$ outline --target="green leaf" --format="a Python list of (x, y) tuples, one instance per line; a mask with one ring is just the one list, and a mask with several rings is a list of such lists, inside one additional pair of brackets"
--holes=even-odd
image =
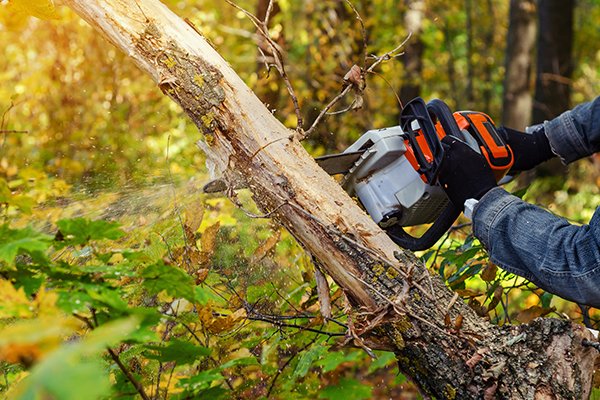
[(521, 199), (523, 199), (523, 198), (529, 189), (530, 187), (530, 185), (520, 189), (513, 192), (511, 193), (515, 196)]
[(191, 364), (204, 357), (210, 355), (211, 350), (205, 347), (195, 345), (189, 342), (176, 340), (172, 340), (165, 346), (147, 345), (146, 347), (149, 351), (144, 353), (147, 358), (164, 362), (175, 361), (178, 365), (187, 364)]
[(324, 399), (337, 400), (341, 399), (354, 400), (369, 399), (372, 395), (372, 389), (370, 386), (362, 384), (354, 379), (344, 378), (336, 385), (327, 387), (321, 390), (318, 397)]
[(334, 370), (341, 364), (348, 361), (357, 361), (361, 354), (357, 352), (348, 352), (336, 351), (334, 352), (330, 352), (321, 359), (316, 364), (322, 367), (322, 371), (325, 373)]
[(231, 398), (230, 396), (226, 396), (229, 392), (225, 389), (218, 386), (201, 391), (194, 396), (194, 399), (201, 400), (205, 399), (208, 400), (218, 400), (222, 399)]
[(35, 231), (27, 226), (27, 228), (14, 230), (9, 228), (7, 224), (5, 224), (0, 227), (0, 259), (8, 263), (13, 263), (16, 256), (23, 252), (31, 254), (31, 253), (47, 251), (51, 244), (51, 236)]
[(550, 305), (553, 298), (554, 297), (553, 294), (552, 294), (548, 292), (544, 292), (540, 297), (541, 302), (541, 306), (544, 308), (550, 308)]
[(383, 368), (395, 362), (396, 358), (395, 354), (391, 352), (377, 352), (377, 357), (370, 365), (368, 371), (369, 374), (374, 372), (379, 369)]
[(258, 362), (255, 357), (241, 357), (243, 358), (239, 358), (231, 360), (225, 363), (220, 366), (220, 369), (225, 369), (230, 368), (236, 366), (258, 365)]
[(202, 390), (209, 388), (213, 382), (220, 381), (224, 379), (224, 378), (219, 369), (213, 369), (204, 371), (192, 377), (179, 380), (178, 386), (182, 387), (191, 392)]
[(92, 240), (97, 240), (106, 239), (115, 240), (124, 236), (124, 232), (120, 228), (118, 223), (101, 220), (94, 221), (83, 218), (76, 218), (72, 219), (66, 219), (58, 221), (57, 224), (60, 234), (66, 245), (71, 245), (84, 244)]
[(320, 356), (326, 352), (328, 348), (324, 346), (320, 345), (313, 345), (309, 350), (304, 352), (300, 358), (293, 373), (294, 378), (304, 377), (308, 372), (310, 368), (313, 364)]
[(192, 278), (184, 272), (176, 267), (165, 265), (161, 262), (146, 267), (141, 275), (144, 279), (143, 286), (153, 294), (157, 294), (164, 290), (170, 295), (176, 298), (184, 298), (194, 303), (194, 282)]
[(10, 205), (15, 206), (20, 209), (26, 214), (30, 214), (32, 209), (35, 204), (34, 199), (28, 196), (22, 195), (14, 195), (11, 190), (8, 183), (4, 179), (0, 178), (0, 203), (6, 204)]
[(124, 339), (134, 330), (138, 323), (138, 318), (131, 317), (105, 324), (93, 331), (81, 341), (64, 345), (45, 358), (31, 370), (30, 375), (18, 384), (15, 390), (15, 399), (24, 399), (52, 398), (68, 400), (91, 399), (105, 397), (110, 394), (111, 386), (108, 376), (107, 369), (100, 356), (107, 346), (111, 346)]
[(57, 306), (65, 312), (70, 314), (85, 311), (87, 310), (92, 301), (91, 297), (86, 293), (81, 292), (77, 291), (67, 290), (59, 290), (58, 295)]
[(141, 319), (137, 316), (132, 316), (130, 317), (112, 321), (102, 325), (94, 330), (83, 339), (79, 344), (85, 347), (85, 351), (81, 350), (83, 354), (90, 354), (94, 352), (102, 351), (108, 346), (112, 346), (118, 342), (127, 339), (138, 327)]
[(206, 287), (202, 286), (196, 286), (194, 289), (195, 297), (194, 295), (195, 302), (201, 305), (205, 305), (211, 300), (217, 300), (215, 301), (221, 300), (215, 293)]
[(122, 296), (119, 291), (110, 288), (105, 286), (97, 285), (84, 285), (86, 292), (92, 300), (112, 308), (119, 311), (123, 311), (127, 310), (128, 306), (127, 302), (122, 299)]

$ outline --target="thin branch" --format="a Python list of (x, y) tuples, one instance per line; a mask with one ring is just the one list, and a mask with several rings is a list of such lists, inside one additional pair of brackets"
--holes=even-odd
[(297, 124), (296, 131), (302, 135), (303, 133), (303, 119), (300, 108), (299, 101), (292, 84), (286, 71), (285, 65), (283, 61), (283, 54), (276, 42), (274, 41), (269, 32), (268, 25), (268, 19), (271, 13), (273, 5), (273, 0), (270, 1), (266, 16), (265, 21), (262, 21), (250, 12), (229, 0), (224, 0), (229, 4), (247, 16), (257, 29), (259, 34), (263, 37), (269, 46), (274, 60), (274, 64), (284, 82), (284, 83), (293, 103), (297, 120)]
[(147, 395), (143, 386), (133, 375), (121, 361), (118, 355), (111, 348), (107, 347), (107, 350), (113, 360), (127, 378), (133, 385), (141, 397), (145, 400), (150, 400), (150, 397)]
[(297, 329), (301, 331), (307, 331), (319, 334), (320, 335), (325, 335), (331, 337), (344, 337), (346, 333), (340, 332), (334, 332), (317, 329), (295, 324), (285, 323), (278, 320), (274, 320), (269, 318), (258, 315), (248, 315), (247, 320), (266, 322), (271, 324), (279, 328), (290, 328)]
[[(122, 372), (132, 384), (135, 388), (140, 396), (144, 400), (150, 400), (150, 397), (147, 395), (143, 386), (127, 368), (121, 361), (118, 355), (109, 347), (107, 347), (106, 350)], [(82, 321), (87, 325), (90, 330), (94, 330), (97, 326), (97, 322), (94, 309), (92, 312), (94, 322), (87, 317), (75, 313), (71, 314), (76, 318)]]
[(315, 343), (318, 337), (318, 335), (316, 335), (311, 341), (288, 359), (281, 368), (279, 368), (271, 383), (267, 392), (266, 398), (269, 398), (276, 382), (279, 377), (282, 373), (285, 368), (290, 364), (295, 357), (303, 351), (307, 349), (313, 344)]
[(27, 134), (30, 132), (27, 130), (0, 130), (0, 134)]
[[(347, 84), (342, 91), (327, 104), (321, 111), (309, 129), (305, 131), (303, 136), (299, 139), (301, 140), (305, 139), (316, 130), (316, 128), (321, 121), (338, 102), (348, 94), (351, 90), (355, 89), (355, 85), (351, 84)], [(404, 53), (399, 53), (400, 49), (405, 46), (405, 45), (412, 35), (410, 32), (406, 38), (402, 43), (392, 50), (380, 56), (375, 56), (373, 55), (369, 58), (374, 58), (375, 60), (365, 72), (363, 68), (363, 76), (365, 73), (372, 73), (382, 62), (390, 60), (403, 54)]]
[(359, 22), (361, 29), (362, 42), (363, 62), (361, 68), (363, 71), (366, 67), (367, 55), (367, 32), (366, 27), (362, 18), (360, 14), (356, 8), (350, 0), (345, 0), (346, 4), (350, 7), (355, 14), (356, 18)]
[(268, 4), (264, 19), (263, 23), (264, 23), (265, 26), (269, 26), (268, 25), (271, 15), (272, 14), (275, 2), (274, 0), (269, 0), (269, 4)]

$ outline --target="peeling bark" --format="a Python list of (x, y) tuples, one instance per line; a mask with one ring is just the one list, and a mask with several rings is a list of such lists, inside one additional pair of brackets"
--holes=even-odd
[[(210, 170), (225, 177), (228, 182), (244, 181), (253, 193), (256, 203), (289, 230), (318, 261), (324, 271), (343, 288), (357, 313), (353, 318), (353, 338), (362, 345), (394, 351), (401, 370), (412, 378), (426, 394), (441, 398), (457, 399), (476, 398), (569, 398), (574, 399), (585, 398), (590, 392), (596, 350), (581, 346), (582, 338), (592, 338), (587, 331), (567, 321), (539, 319), (528, 325), (501, 328), (488, 323), (462, 302), (453, 301), (453, 294), (437, 276), (432, 276), (411, 253), (399, 249), (328, 175), (318, 167), (289, 130), (276, 120), (207, 41), (157, 0), (64, 0), (66, 4), (133, 59), (142, 70), (150, 74), (163, 92), (178, 103), (199, 128), (203, 136), (200, 145), (207, 155)], [(447, 327), (444, 322), (448, 318), (452, 321), (463, 319), (461, 327)]]

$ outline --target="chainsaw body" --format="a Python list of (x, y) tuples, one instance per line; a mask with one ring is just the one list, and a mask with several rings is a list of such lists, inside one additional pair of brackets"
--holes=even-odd
[(404, 227), (424, 224), (434, 221), (439, 215), (448, 202), (447, 196), (439, 185), (432, 185), (424, 181), (406, 156), (409, 146), (404, 138), (404, 133), (400, 126), (376, 130), (371, 130), (362, 135), (346, 152), (353, 153), (364, 150), (345, 176), (342, 185), (349, 194), (357, 197), (365, 209), (376, 223), (385, 228), (398, 224)]
[[(434, 245), (456, 220), (463, 208), (454, 206), (448, 199), (437, 178), (444, 154), (441, 139), (447, 135), (455, 136), (484, 156), (499, 182), (513, 165), (512, 151), (504, 142), (496, 130), (492, 120), (486, 114), (470, 111), (451, 113), (445, 103), (437, 99), (425, 104), (421, 98), (416, 98), (405, 106), (402, 112), (399, 126), (367, 131), (353, 144), (341, 154), (323, 157), (317, 160), (322, 167), (331, 174), (344, 173), (342, 185), (347, 192), (357, 198), (375, 222), (385, 229), (390, 237), (400, 246), (413, 250), (424, 250)], [(419, 239), (405, 232), (404, 227), (426, 224), (434, 223)]]

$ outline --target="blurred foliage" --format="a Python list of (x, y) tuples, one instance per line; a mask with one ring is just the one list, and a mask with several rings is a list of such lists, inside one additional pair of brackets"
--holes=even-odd
[[(7, 398), (134, 398), (142, 391), (150, 397), (187, 398), (390, 398), (418, 398), (416, 391), (395, 368), (393, 354), (381, 353), (373, 361), (362, 350), (338, 348), (346, 330), (345, 299), (339, 287), (330, 283), (335, 320), (326, 322), (320, 316), (311, 260), (288, 234), (268, 220), (252, 218), (249, 213), (258, 213), (245, 190), (239, 196), (246, 210), (236, 209), (227, 198), (200, 194), (199, 189), (208, 178), (203, 156), (196, 148), (197, 128), (124, 56), (64, 7), (55, 7), (51, 0), (7, 0), (0, 2), (0, 30), (3, 41), (0, 60), (0, 368), (0, 392)], [(508, 22), (508, 1), (472, 2), (474, 17), (470, 27), (463, 2), (425, 0), (422, 40), (425, 45), (421, 86), (423, 98), (442, 97), (454, 107), (483, 110), (500, 120), (505, 38)], [(308, 127), (326, 103), (339, 92), (348, 69), (364, 63), (362, 29), (353, 10), (340, 0), (281, 0), (270, 24), (271, 35), (284, 50), (288, 72)], [(580, 307), (546, 293), (492, 265), (467, 225), (461, 224), (422, 258), (477, 312), (497, 324), (526, 322), (542, 314), (582, 320)], [(260, 57), (253, 25), (241, 12), (219, 0), (164, 1), (195, 24), (286, 126), (296, 127), (293, 104), (275, 70), (267, 71)], [(327, 117), (305, 146), (315, 155), (342, 149), (367, 129), (395, 124), (400, 107), (395, 96), (404, 81), (401, 58), (384, 63), (368, 78), (362, 109)], [(578, 223), (587, 223), (599, 201), (600, 161), (596, 158), (574, 164), (567, 177), (542, 178), (530, 184), (525, 194), (516, 182), (510, 189)], [(572, 84), (574, 104), (593, 98), (600, 90), (600, 51), (597, 47), (600, 0), (582, 0), (577, 3), (575, 56), (577, 68)], [(392, 0), (353, 1), (367, 30), (368, 54), (384, 55), (409, 35), (402, 25), (405, 3)], [(239, 5), (254, 13), (259, 0), (238, 0)], [(336, 105), (336, 110), (347, 108), (353, 98)], [(590, 312), (592, 325), (600, 316), (595, 309)], [(468, 55), (466, 41), (471, 40), (472, 52)]]

